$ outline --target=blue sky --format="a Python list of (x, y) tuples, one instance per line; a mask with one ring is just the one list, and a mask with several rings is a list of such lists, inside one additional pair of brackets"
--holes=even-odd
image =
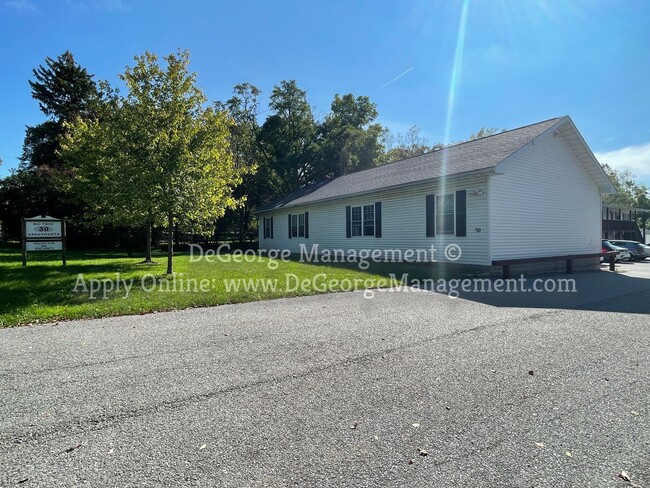
[[(482, 126), (511, 128), (569, 113), (600, 160), (632, 171), (645, 183), (650, 185), (650, 1), (466, 0), (467, 16), (464, 43), (458, 44), (463, 1), (299, 1), (33, 0), (0, 0), (0, 139), (0, 177), (16, 166), (26, 126), (44, 120), (26, 84), (34, 67), (68, 49), (97, 78), (116, 82), (116, 77), (134, 57), (148, 49), (162, 55), (181, 48), (190, 50), (199, 84), (211, 100), (228, 98), (235, 83), (251, 82), (267, 93), (282, 79), (296, 79), (320, 115), (326, 112), (335, 93), (367, 94), (378, 106), (381, 123), (400, 133), (416, 124), (431, 143), (464, 138)], [(455, 77), (453, 105), (449, 104), (452, 73)]]

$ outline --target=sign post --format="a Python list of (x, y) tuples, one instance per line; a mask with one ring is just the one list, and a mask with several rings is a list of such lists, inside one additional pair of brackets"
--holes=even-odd
[(22, 218), (21, 233), (21, 238), (22, 260), (22, 267), (26, 266), (27, 255), (26, 254), (26, 248), (25, 227), (25, 218)]
[(22, 265), (27, 266), (27, 251), (62, 251), (62, 264), (66, 267), (66, 223), (65, 219), (58, 219), (48, 216), (43, 215), (30, 218), (22, 218)]

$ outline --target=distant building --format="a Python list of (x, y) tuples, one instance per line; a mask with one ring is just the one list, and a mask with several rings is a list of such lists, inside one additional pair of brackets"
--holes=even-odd
[(648, 238), (646, 228), (648, 222), (650, 218), (650, 209), (635, 208), (610, 204), (602, 204), (602, 235), (603, 239), (617, 239), (638, 241), (646, 243)]

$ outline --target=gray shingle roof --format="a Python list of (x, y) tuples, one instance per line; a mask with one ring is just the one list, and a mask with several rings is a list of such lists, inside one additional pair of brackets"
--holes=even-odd
[(332, 199), (435, 178), (492, 168), (558, 122), (562, 117), (551, 119), (479, 139), (457, 144), (438, 150), (378, 167), (350, 174), (304, 187), (265, 207), (258, 209), (259, 212)]

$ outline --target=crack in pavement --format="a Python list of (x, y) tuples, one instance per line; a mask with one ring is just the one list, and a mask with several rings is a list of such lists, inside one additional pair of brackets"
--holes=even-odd
[[(40, 432), (32, 432), (22, 436), (4, 435), (0, 437), (0, 444), (7, 446), (29, 442), (33, 442), (47, 437), (64, 438), (82, 433), (102, 430), (116, 423), (164, 411), (174, 411), (200, 402), (207, 401), (218, 396), (255, 388), (269, 384), (280, 384), (326, 372), (352, 367), (384, 359), (388, 355), (408, 350), (412, 350), (423, 347), (437, 341), (451, 338), (514, 322), (521, 321), (521, 316), (511, 319), (452, 332), (421, 340), (416, 343), (407, 343), (335, 362), (312, 368), (307, 369), (301, 372), (270, 377), (217, 389), (204, 393), (191, 395), (174, 400), (165, 400), (156, 404), (105, 415), (101, 417), (79, 417), (71, 419), (48, 430)], [(542, 313), (535, 313), (525, 317), (530, 320), (538, 320), (545, 317), (564, 313), (564, 310), (552, 310)], [(55, 435), (64, 427), (75, 425), (80, 427), (72, 432), (66, 431), (64, 436)]]

